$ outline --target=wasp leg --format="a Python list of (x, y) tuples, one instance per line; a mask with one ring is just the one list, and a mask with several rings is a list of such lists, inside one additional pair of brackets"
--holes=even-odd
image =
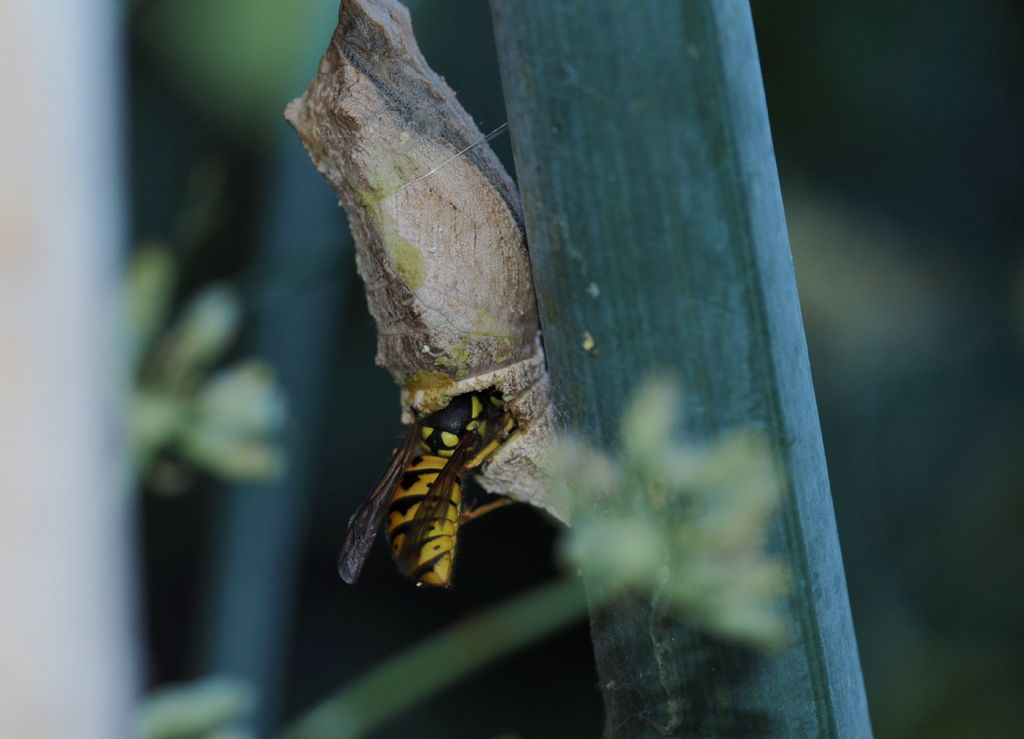
[(480, 465), (503, 445), (516, 435), (516, 426), (514, 418), (507, 411), (498, 420), (501, 430), (497, 436), (485, 446), (476, 453), (465, 465), (465, 469), (472, 469)]
[[(482, 464), (489, 457), (518, 433), (514, 418), (507, 411), (498, 418), (498, 423), (501, 429), (497, 436), (475, 454), (465, 465), (465, 469), (472, 469)], [(508, 498), (503, 497), (481, 506), (472, 505), (461, 511), (459, 518), (460, 524), (474, 520), (492, 511), (515, 502)]]
[(460, 513), (459, 521), (460, 525), (477, 519), (493, 511), (513, 503), (512, 499), (503, 497), (489, 503), (479, 506), (472, 506)]

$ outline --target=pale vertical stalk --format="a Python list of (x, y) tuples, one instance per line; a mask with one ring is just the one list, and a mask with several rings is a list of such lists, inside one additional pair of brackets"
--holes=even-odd
[(126, 599), (124, 464), (119, 419), (121, 356), (115, 341), (119, 292), (118, 247), (123, 237), (119, 154), (120, 78), (117, 69), (117, 4), (101, 0), (0, 3), (0, 99), (4, 108), (0, 133), (0, 737), (102, 739), (128, 736), (132, 683), (131, 628)]

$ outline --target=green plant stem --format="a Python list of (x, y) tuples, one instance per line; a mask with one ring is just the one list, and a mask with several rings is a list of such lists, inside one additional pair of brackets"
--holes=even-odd
[(485, 665), (567, 625), (587, 614), (587, 604), (578, 578), (570, 576), (561, 578), (515, 597), (463, 621), (395, 656), (327, 699), (285, 730), (279, 739), (333, 739), (361, 736), (436, 692), (447, 687)]
[[(328, 414), (323, 401), (338, 361), (333, 343), (337, 340), (352, 262), (346, 228), (334, 198), (309, 163), (299, 143), (291, 136), (281, 136), (275, 153), (261, 241), (255, 279), (251, 284), (254, 330), (251, 349), (273, 366), (277, 380), (288, 391), (288, 419), (279, 439), (288, 461), (282, 476), (262, 483), (236, 485), (224, 492), (219, 534), (209, 570), (204, 668), (211, 673), (242, 676), (255, 687), (260, 699), (255, 708), (254, 727), (261, 737), (278, 724), (294, 598), (299, 572), (300, 543), (316, 488), (317, 456)], [(309, 285), (304, 271), (309, 264), (324, 264), (335, 257), (337, 266), (315, 285)]]
[[(681, 380), (686, 393), (685, 431), (693, 442), (710, 442), (737, 428), (752, 428), (767, 439), (784, 487), (780, 510), (768, 529), (767, 549), (785, 562), (795, 584), (782, 609), (792, 642), (768, 655), (710, 639), (685, 620), (663, 612), (655, 598), (624, 600), (591, 612), (591, 627), (609, 737), (687, 736), (868, 737), (871, 733), (844, 577), (750, 10), (747, 0), (689, 0), (675, 3), (549, 0), (492, 0), (496, 39), (553, 394), (560, 414), (570, 428), (596, 446), (615, 447), (624, 405), (639, 379), (659, 370)], [(652, 512), (670, 525), (682, 526), (684, 512)]]

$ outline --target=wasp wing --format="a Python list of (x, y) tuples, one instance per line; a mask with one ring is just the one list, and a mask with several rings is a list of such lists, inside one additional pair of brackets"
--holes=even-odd
[(420, 422), (413, 423), (403, 443), (396, 451), (388, 467), (365, 501), (350, 519), (345, 539), (340, 550), (337, 563), (338, 571), (342, 579), (350, 585), (356, 582), (386, 513), (392, 492), (397, 484), (416, 449), (419, 441)]
[(452, 501), (452, 492), (467, 461), (471, 450), (478, 437), (476, 433), (470, 432), (463, 437), (440, 473), (421, 502), (406, 532), (401, 552), (397, 555), (396, 560), (400, 571), (407, 576), (416, 579), (416, 572), (421, 548), (431, 536), (434, 523), (444, 521), (447, 517), (448, 508)]

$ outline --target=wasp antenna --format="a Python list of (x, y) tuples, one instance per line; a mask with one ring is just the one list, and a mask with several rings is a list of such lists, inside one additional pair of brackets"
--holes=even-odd
[(462, 156), (474, 148), (490, 141), (507, 130), (509, 125), (506, 121), (481, 139), (467, 146), (458, 152), (442, 162), (429, 171), (415, 178), (397, 189), (395, 193), (400, 192), (406, 188), (436, 173), (446, 165)]

